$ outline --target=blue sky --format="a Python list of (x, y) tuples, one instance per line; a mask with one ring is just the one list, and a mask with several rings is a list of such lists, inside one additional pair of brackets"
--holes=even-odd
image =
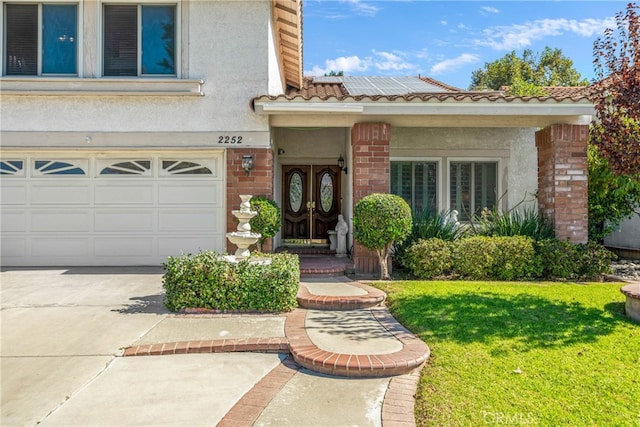
[(342, 71), (351, 76), (363, 75), (428, 76), (465, 90), (470, 82), (472, 72), (514, 50), (520, 54), (525, 48), (539, 53), (546, 46), (561, 49), (565, 55), (574, 61), (575, 68), (587, 79), (593, 80), (593, 41), (608, 27), (615, 27), (615, 13), (625, 10), (627, 1), (461, 1), (389, 0), (303, 0), (303, 55), (305, 75), (321, 75), (332, 70)]

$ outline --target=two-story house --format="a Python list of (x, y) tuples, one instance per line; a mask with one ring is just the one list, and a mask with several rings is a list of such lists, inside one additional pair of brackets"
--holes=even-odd
[[(558, 236), (577, 242), (587, 240), (586, 141), (593, 107), (584, 94), (561, 87), (540, 98), (512, 98), (498, 92), (470, 93), (425, 77), (302, 77), (302, 5), (300, 0), (165, 0), (129, 2), (106, 0), (3, 0), (2, 5), (1, 149), (2, 264), (6, 266), (157, 265), (170, 256), (207, 249), (231, 251), (224, 234), (236, 228), (230, 210), (238, 208), (240, 194), (266, 195), (277, 201), (283, 212), (283, 227), (271, 245), (325, 245), (340, 213), (350, 222), (354, 203), (371, 192), (392, 192), (403, 196), (415, 209), (457, 209), (462, 221), (484, 207), (511, 208), (524, 200), (536, 204), (555, 221)], [(371, 271), (377, 261), (355, 243), (348, 235), (356, 270)]]

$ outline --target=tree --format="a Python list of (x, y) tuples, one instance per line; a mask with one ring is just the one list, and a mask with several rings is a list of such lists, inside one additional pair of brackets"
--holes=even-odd
[(354, 225), (354, 238), (365, 247), (371, 250), (375, 250), (378, 256), (380, 268), (380, 279), (385, 280), (390, 279), (388, 264), (390, 254), (394, 244), (402, 242), (412, 231), (412, 218), (411, 209), (407, 202), (399, 196), (385, 193), (373, 193), (364, 197), (355, 205), (353, 221)]
[(330, 70), (330, 72), (329, 73), (325, 73), (324, 76), (327, 76), (340, 77), (344, 76), (344, 71), (338, 71)]
[(615, 175), (606, 159), (600, 155), (595, 145), (589, 143), (588, 152), (588, 206), (589, 228), (589, 239), (601, 243), (605, 236), (612, 232), (622, 220), (636, 214), (640, 216), (640, 181), (625, 175)]
[(561, 49), (553, 49), (547, 46), (541, 53), (535, 53), (529, 49), (524, 50), (521, 57), (518, 57), (515, 50), (490, 63), (485, 63), (484, 69), (479, 69), (473, 72), (470, 90), (499, 90), (504, 86), (519, 86), (517, 91), (509, 95), (520, 96), (524, 85), (533, 85), (533, 93), (529, 93), (532, 88), (525, 95), (536, 95), (541, 93), (535, 87), (552, 86), (588, 86), (588, 81), (581, 77), (580, 73), (574, 68), (572, 60), (564, 56)]
[(257, 212), (257, 215), (250, 220), (250, 224), (252, 232), (260, 233), (261, 237), (258, 241), (258, 247), (259, 251), (263, 251), (263, 246), (266, 239), (272, 237), (280, 230), (281, 224), (281, 217), (280, 210), (276, 202), (263, 196), (255, 196), (250, 201), (251, 208)]
[(596, 115), (591, 128), (591, 141), (600, 153), (607, 161), (616, 175), (627, 175), (640, 181), (640, 27), (640, 4), (629, 3), (625, 12), (616, 13), (617, 31), (610, 28), (605, 31), (603, 37), (594, 41), (594, 64), (597, 80), (593, 87), (593, 99), (596, 111)]

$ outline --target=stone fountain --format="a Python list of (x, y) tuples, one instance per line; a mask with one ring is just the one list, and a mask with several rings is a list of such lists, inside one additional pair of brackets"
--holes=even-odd
[(251, 226), (249, 222), (253, 217), (257, 215), (257, 212), (251, 210), (250, 201), (253, 195), (240, 195), (241, 200), (240, 209), (238, 210), (232, 210), (232, 214), (239, 220), (237, 231), (231, 232), (226, 234), (227, 239), (232, 243), (238, 247), (234, 255), (230, 255), (225, 257), (228, 261), (233, 262), (240, 261), (250, 256), (249, 246), (256, 243), (262, 235), (259, 233), (251, 233)]

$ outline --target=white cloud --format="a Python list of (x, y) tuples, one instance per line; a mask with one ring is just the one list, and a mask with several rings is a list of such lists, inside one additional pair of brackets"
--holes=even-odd
[(441, 25), (445, 26), (449, 24), (448, 23), (446, 20), (442, 20), (440, 21)]
[(485, 6), (480, 8), (485, 12), (490, 13), (496, 13), (494, 14), (500, 13), (500, 10), (494, 7), (489, 6)]
[(511, 50), (530, 46), (534, 41), (553, 36), (560, 36), (569, 33), (584, 37), (590, 37), (604, 33), (604, 29), (615, 27), (615, 18), (595, 19), (585, 19), (581, 21), (561, 18), (559, 19), (545, 19), (507, 26), (499, 26), (490, 28), (483, 31), (485, 38), (481, 40), (475, 40), (477, 45), (490, 47), (495, 50)]
[(342, 2), (350, 4), (354, 12), (359, 15), (374, 17), (380, 9), (377, 7), (369, 3), (366, 3), (360, 0), (341, 0)]
[(476, 63), (480, 61), (480, 55), (466, 53), (454, 58), (445, 60), (438, 63), (431, 67), (430, 72), (433, 75), (438, 75), (454, 71), (458, 69), (463, 65)]
[(388, 52), (379, 52), (374, 50), (373, 53), (377, 57), (373, 59), (373, 63), (374, 67), (380, 70), (385, 71), (394, 70), (392, 71), (397, 71), (410, 69), (414, 67), (413, 65), (405, 61), (400, 55)]
[(362, 58), (356, 55), (348, 57), (344, 56), (333, 59), (326, 59), (323, 67), (316, 65), (309, 71), (305, 71), (305, 75), (316, 76), (323, 75), (332, 71), (343, 71), (345, 75), (351, 75), (359, 73), (366, 73), (372, 70), (398, 72), (398, 71), (415, 69), (415, 65), (404, 59), (405, 54), (400, 52), (396, 53), (372, 50), (373, 55)]

